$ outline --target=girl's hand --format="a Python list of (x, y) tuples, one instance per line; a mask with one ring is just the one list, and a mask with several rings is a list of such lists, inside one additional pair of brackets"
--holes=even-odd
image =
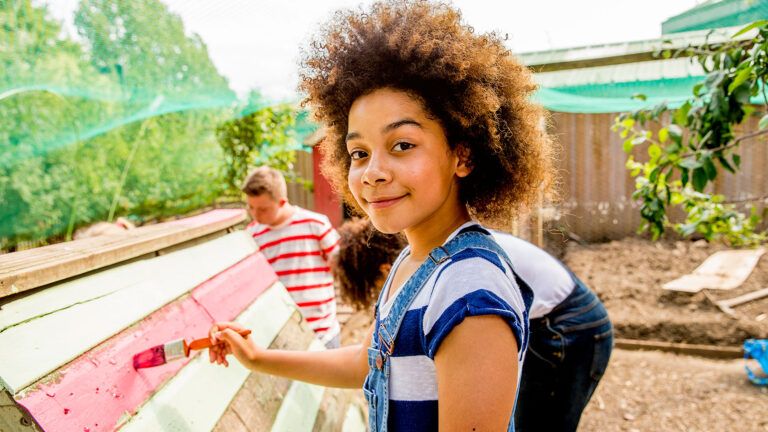
[(246, 329), (241, 324), (233, 322), (217, 322), (210, 328), (209, 335), (212, 345), (209, 349), (209, 358), (211, 363), (221, 364), (225, 366), (229, 365), (226, 356), (231, 354), (235, 356), (239, 362), (248, 368), (253, 369), (260, 355), (264, 350), (256, 345), (250, 337), (243, 337), (238, 332)]

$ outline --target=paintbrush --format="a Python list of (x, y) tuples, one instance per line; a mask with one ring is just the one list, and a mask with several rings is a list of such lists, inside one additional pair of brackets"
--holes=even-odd
[[(162, 345), (158, 345), (134, 355), (133, 360), (134, 369), (147, 368), (162, 365), (173, 360), (189, 357), (191, 350), (199, 350), (212, 347), (212, 345), (209, 338), (201, 338), (188, 343), (185, 339), (180, 339), (169, 342)], [(243, 330), (238, 332), (243, 337), (247, 337), (251, 332), (251, 330)]]

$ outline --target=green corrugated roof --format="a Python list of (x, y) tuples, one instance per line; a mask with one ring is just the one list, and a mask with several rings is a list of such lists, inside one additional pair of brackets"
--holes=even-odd
[(670, 18), (662, 23), (662, 34), (666, 34), (697, 30), (702, 30), (733, 26), (742, 26), (754, 21), (768, 18), (768, 0), (710, 0), (686, 11)]

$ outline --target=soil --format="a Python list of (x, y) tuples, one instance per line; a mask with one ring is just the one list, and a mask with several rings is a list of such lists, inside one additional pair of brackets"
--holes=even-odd
[[(625, 338), (726, 346), (740, 346), (746, 338), (768, 338), (768, 297), (735, 308), (736, 318), (726, 315), (713, 304), (711, 300), (723, 300), (768, 287), (768, 254), (762, 257), (751, 275), (742, 286), (728, 291), (713, 290), (692, 294), (669, 292), (661, 288), (663, 284), (692, 271), (713, 253), (727, 247), (702, 241), (669, 241), (653, 242), (635, 237), (619, 241), (581, 245), (571, 240), (557, 255), (598, 294), (607, 307), (618, 337)], [(747, 381), (743, 360), (716, 360), (651, 351), (644, 352), (615, 349), (605, 375), (584, 413), (579, 428), (579, 432), (616, 431), (768, 431), (768, 388), (755, 386)], [(348, 308), (339, 316), (343, 320), (342, 341), (346, 344), (360, 342), (371, 324), (371, 311), (352, 312)]]
[(763, 256), (748, 279), (739, 287), (732, 290), (707, 290), (694, 294), (675, 292), (662, 289), (663, 284), (691, 272), (713, 253), (726, 248), (723, 244), (710, 244), (702, 240), (654, 242), (635, 238), (599, 244), (581, 245), (571, 242), (567, 245), (563, 261), (595, 291), (605, 304), (615, 327), (617, 337), (626, 338), (704, 344), (740, 346), (746, 338), (768, 338), (768, 297), (736, 307), (736, 318), (726, 315), (709, 300), (723, 300), (768, 287), (768, 255)]

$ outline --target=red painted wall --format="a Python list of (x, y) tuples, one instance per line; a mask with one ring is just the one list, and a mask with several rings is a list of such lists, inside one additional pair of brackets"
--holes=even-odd
[(314, 211), (324, 214), (329, 218), (331, 223), (334, 227), (338, 227), (343, 222), (343, 212), (341, 202), (333, 191), (330, 184), (321, 173), (320, 166), (320, 162), (322, 158), (321, 150), (319, 145), (315, 145), (312, 152), (313, 158), (313, 173), (314, 195), (314, 202), (315, 206)]

